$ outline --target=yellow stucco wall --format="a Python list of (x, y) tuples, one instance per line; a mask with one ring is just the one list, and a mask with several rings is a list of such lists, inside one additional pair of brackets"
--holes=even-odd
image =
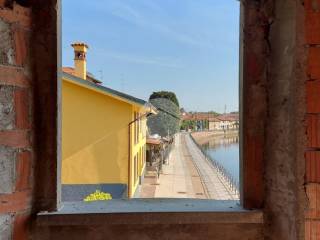
[[(135, 129), (134, 124), (132, 124), (131, 129), (131, 151), (130, 176), (129, 197), (132, 197), (136, 191), (139, 184), (139, 178), (143, 173), (146, 165), (145, 161), (142, 161), (142, 156), (146, 156), (141, 153), (146, 150), (145, 145), (146, 147), (146, 119), (144, 116), (141, 120), (140, 130), (138, 134), (138, 140), (135, 144), (134, 137), (135, 139), (135, 135), (134, 133)], [(145, 114), (145, 112), (143, 108), (133, 107), (132, 110), (132, 119), (134, 119), (134, 112), (140, 113), (141, 115)], [(136, 173), (137, 178), (134, 178), (136, 169), (135, 168), (134, 157), (138, 155), (137, 168), (137, 175)], [(139, 122), (136, 123), (139, 124)]]
[[(145, 114), (146, 109), (120, 100), (106, 95), (98, 91), (93, 90), (76, 83), (69, 80), (63, 79), (62, 84), (62, 184), (126, 184), (129, 190), (128, 194), (131, 198), (136, 191), (139, 184), (139, 177), (143, 175), (146, 164), (145, 160), (146, 140), (146, 117), (142, 118), (139, 129), (138, 141), (134, 141), (135, 131), (134, 123), (131, 126), (131, 135), (130, 156), (129, 153), (129, 122), (133, 121), (135, 112), (141, 115)], [(134, 156), (139, 156), (137, 164), (137, 169), (135, 169)], [(135, 171), (138, 171), (134, 179)], [(130, 179), (127, 177), (130, 172)]]
[(132, 116), (132, 105), (75, 84), (63, 80), (62, 87), (62, 184), (90, 184), (113, 183), (119, 183), (128, 184), (128, 124), (131, 120)]

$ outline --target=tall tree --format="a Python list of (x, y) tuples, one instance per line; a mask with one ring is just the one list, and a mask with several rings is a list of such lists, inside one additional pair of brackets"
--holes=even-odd
[(179, 107), (179, 102), (177, 98), (175, 93), (167, 91), (160, 91), (158, 92), (153, 92), (149, 98), (149, 100), (161, 98), (170, 100), (172, 102), (177, 106)]
[(158, 114), (154, 116), (149, 117), (147, 122), (149, 130), (151, 134), (158, 134), (163, 137), (170, 135), (171, 136), (176, 133), (179, 129), (180, 120), (180, 116), (179, 103), (175, 93), (166, 91), (162, 91), (158, 92), (153, 92), (149, 98), (150, 103), (154, 105), (158, 110)]

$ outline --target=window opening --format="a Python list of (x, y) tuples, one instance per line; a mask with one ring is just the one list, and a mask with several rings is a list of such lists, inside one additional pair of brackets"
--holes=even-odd
[[(182, 198), (228, 200), (238, 200), (240, 187), (239, 154), (239, 109), (238, 105), (239, 39), (239, 2), (231, 0), (177, 2), (152, 0), (148, 1), (110, 0), (107, 4), (99, 1), (87, 1), (63, 0), (63, 62), (62, 87), (62, 201), (84, 201), (88, 195), (100, 191), (111, 195), (112, 199), (133, 198)], [(79, 8), (74, 11), (75, 3)], [(91, 16), (84, 19), (79, 16)]]

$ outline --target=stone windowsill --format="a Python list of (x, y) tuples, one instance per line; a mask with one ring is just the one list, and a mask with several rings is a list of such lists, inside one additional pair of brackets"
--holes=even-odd
[(194, 200), (196, 199), (134, 199), (132, 200), (116, 200), (96, 202), (76, 202), (64, 203), (62, 208), (58, 211), (54, 212), (42, 212), (38, 214), (37, 223), (41, 226), (62, 226), (67, 225), (72, 226), (87, 225), (133, 224), (201, 224), (214, 223), (233, 224), (237, 223), (242, 224), (263, 224), (263, 213), (259, 210), (245, 210), (240, 206), (238, 201)]

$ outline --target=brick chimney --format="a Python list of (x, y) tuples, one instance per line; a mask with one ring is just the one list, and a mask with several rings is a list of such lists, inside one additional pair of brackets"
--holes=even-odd
[(88, 47), (88, 45), (84, 43), (78, 42), (76, 42), (71, 45), (74, 49), (74, 53), (75, 55), (74, 60), (75, 76), (80, 77), (78, 78), (86, 79), (87, 74), (86, 59), (86, 54)]

